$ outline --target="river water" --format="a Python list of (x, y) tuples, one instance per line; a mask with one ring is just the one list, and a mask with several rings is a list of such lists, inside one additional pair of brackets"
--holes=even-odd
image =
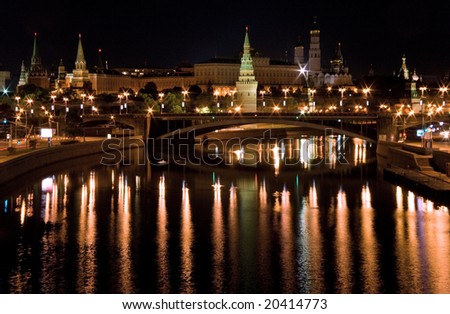
[[(331, 140), (312, 137), (250, 150), (261, 153), (259, 157), (246, 153), (247, 147), (234, 148), (226, 153), (226, 163), (218, 166), (128, 164), (120, 166), (80, 165), (77, 169), (50, 171), (47, 175), (32, 179), (28, 178), (13, 191), (1, 196), (0, 233), (0, 291), (4, 293), (450, 293), (450, 227), (449, 204), (438, 203), (410, 190), (384, 181), (375, 161), (374, 146), (359, 140), (350, 140), (343, 146), (339, 138)], [(261, 164), (245, 162), (249, 158)], [(268, 156), (262, 164), (260, 156)]]

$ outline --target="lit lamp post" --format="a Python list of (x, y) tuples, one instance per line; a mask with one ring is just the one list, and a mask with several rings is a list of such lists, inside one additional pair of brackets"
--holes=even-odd
[(447, 88), (445, 85), (444, 87), (440, 87), (439, 91), (440, 90), (442, 94), (442, 106), (445, 107), (445, 94), (446, 94), (448, 89)]
[[(235, 89), (230, 92), (231, 93), (232, 101), (231, 99), (231, 104), (230, 104), (232, 108), (234, 105), (234, 95), (236, 94), (237, 90)], [(264, 106), (264, 101), (263, 104)]]
[(125, 96), (125, 100), (124, 107), (126, 111), (126, 115), (128, 113), (127, 104), (128, 100), (128, 96), (131, 95), (127, 92), (124, 92), (123, 95)]
[(82, 104), (80, 104), (80, 108), (82, 112), (82, 115), (84, 115), (84, 105), (86, 94), (84, 93), (81, 94), (82, 100)]
[(112, 133), (114, 136), (115, 137), (117, 136), (115, 128), (115, 119), (114, 115), (111, 115), (110, 118), (113, 123), (113, 128)]
[(365, 88), (364, 87), (363, 92), (365, 95), (366, 103), (366, 107), (369, 107), (368, 93), (370, 93), (370, 88)]
[(183, 90), (182, 93), (183, 97), (182, 106), (183, 111), (185, 111), (185, 105), (186, 97), (188, 93), (188, 91), (187, 90)]
[(52, 99), (51, 112), (52, 110), (54, 115), (55, 113), (55, 105), (56, 95), (51, 95), (50, 98)]
[(160, 111), (161, 115), (163, 112), (164, 106), (163, 99), (164, 97), (164, 93), (159, 93), (158, 95), (160, 98), (161, 104)]
[(421, 128), (422, 132), (421, 142), (421, 146), (424, 147), (424, 116), (423, 103), (424, 93), (427, 89), (426, 87), (422, 86), (419, 88), (421, 91), (421, 95), (420, 104), (421, 108), (422, 124)]
[(289, 90), (288, 88), (284, 88), (282, 91), (284, 92), (284, 95), (283, 106), (286, 106), (287, 92), (288, 94)]
[(16, 102), (16, 106), (15, 111), (18, 111), (19, 106), (19, 102), (21, 98), (22, 97), (16, 96), (15, 98)]
[(69, 111), (69, 109), (67, 104), (68, 100), (68, 98), (66, 97), (64, 97), (63, 100), (65, 104), (65, 109), (66, 115)]
[(121, 94), (118, 95), (119, 101), (119, 114), (123, 113), (122, 112), (123, 107), (122, 102), (122, 100), (124, 96)]
[(265, 90), (261, 90), (260, 92), (262, 101), (262, 106), (265, 107), (265, 103), (264, 96), (266, 92)]
[(339, 88), (339, 92), (341, 93), (340, 105), (341, 113), (343, 110), (343, 97), (345, 90), (345, 88)]
[[(93, 95), (89, 95), (88, 98), (92, 107), (93, 108), (94, 108), (93, 104), (94, 96)], [(94, 110), (92, 110), (92, 115), (94, 112)]]
[(25, 128), (27, 134), (28, 132), (27, 123), (27, 119), (28, 105), (30, 108), (32, 114), (33, 109), (32, 111), (32, 108), (33, 100), (31, 99), (27, 99), (27, 104), (28, 104), (26, 108), (25, 109)]
[(310, 99), (310, 104), (311, 112), (315, 107), (315, 105), (314, 96), (317, 91), (314, 88), (310, 90), (311, 100)]

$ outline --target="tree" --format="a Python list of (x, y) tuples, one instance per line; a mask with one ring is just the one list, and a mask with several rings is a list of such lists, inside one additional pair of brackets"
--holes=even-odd
[(193, 85), (188, 88), (189, 96), (189, 97), (193, 99), (196, 99), (202, 92), (201, 88), (197, 85)]
[(74, 137), (78, 135), (82, 135), (80, 133), (81, 128), (80, 127), (82, 120), (79, 114), (74, 110), (72, 110), (67, 113), (66, 118), (66, 124), (65, 131), (68, 137)]
[(164, 104), (168, 107), (169, 112), (174, 113), (182, 113), (183, 111), (181, 104), (182, 100), (182, 96), (180, 93), (168, 92), (165, 96), (163, 100)]
[(143, 94), (143, 97), (146, 96), (144, 99), (144, 102), (145, 106), (144, 110), (152, 109), (154, 112), (158, 112), (160, 111), (160, 107), (158, 103), (150, 96), (152, 95)]

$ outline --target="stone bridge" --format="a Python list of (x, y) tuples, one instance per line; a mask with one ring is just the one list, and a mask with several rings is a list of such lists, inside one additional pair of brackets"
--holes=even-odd
[[(145, 138), (167, 138), (176, 134), (182, 136), (189, 133), (199, 135), (224, 128), (248, 124), (265, 123), (294, 126), (304, 128), (323, 131), (331, 128), (333, 133), (362, 138), (372, 141), (376, 140), (379, 135), (385, 135), (387, 139), (393, 138), (398, 133), (394, 115), (389, 113), (371, 113), (367, 114), (349, 113), (308, 114), (288, 113), (235, 113), (203, 114), (187, 113), (183, 114), (109, 114), (83, 115), (83, 124), (98, 121), (119, 123), (134, 130), (134, 135)], [(369, 128), (373, 131), (369, 134)]]

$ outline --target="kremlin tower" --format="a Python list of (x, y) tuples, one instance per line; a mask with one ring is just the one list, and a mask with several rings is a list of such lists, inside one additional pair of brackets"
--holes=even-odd
[(86, 68), (86, 61), (84, 55), (84, 53), (81, 40), (81, 35), (80, 33), (78, 44), (77, 55), (75, 63), (75, 68), (73, 71), (72, 81), (71, 86), (72, 88), (81, 89), (84, 87), (84, 83), (88, 81), (89, 81), (89, 73), (87, 69)]
[(246, 31), (244, 43), (244, 49), (241, 61), (239, 76), (237, 83), (236, 81), (237, 95), (237, 102), (243, 112), (257, 112), (257, 89), (258, 83), (255, 78), (252, 58), (250, 53), (251, 49), (248, 32), (248, 27), (246, 27)]
[[(39, 87), (49, 89), (49, 81), (47, 73), (42, 64), (40, 55), (39, 54), (37, 44), (37, 35), (35, 32), (34, 37), (33, 51), (31, 59), (31, 64), (29, 70), (26, 74), (26, 84), (31, 84), (35, 85)], [(21, 75), (24, 68), (24, 63), (22, 63)]]

